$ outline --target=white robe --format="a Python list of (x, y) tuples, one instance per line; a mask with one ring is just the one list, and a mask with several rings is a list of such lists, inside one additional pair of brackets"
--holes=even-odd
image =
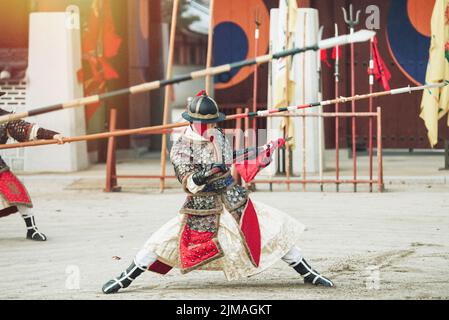
[[(218, 236), (218, 240), (223, 251), (224, 256), (201, 267), (197, 270), (222, 270), (229, 281), (255, 275), (267, 269), (284, 257), (298, 242), (306, 227), (285, 213), (262, 203), (253, 201), (259, 222), (261, 235), (261, 254), (259, 267), (254, 267), (243, 244), (243, 240), (238, 223), (230, 213), (225, 209), (221, 215)], [(151, 236), (144, 246), (143, 251), (155, 253), (160, 261), (174, 267), (180, 268), (179, 249), (179, 237), (181, 225), (182, 215), (177, 216), (169, 221)], [(187, 131), (186, 134), (193, 135), (192, 131)]]
[[(302, 224), (288, 215), (276, 209), (259, 202), (253, 202), (259, 220), (261, 235), (261, 256), (260, 263), (258, 268), (254, 267), (250, 260), (242, 241), (241, 233), (237, 222), (229, 212), (225, 209), (220, 218), (220, 227), (218, 233), (218, 239), (221, 247), (224, 253), (224, 256), (198, 269), (201, 270), (222, 270), (229, 281), (254, 275), (260, 273), (279, 261), (283, 257), (296, 245), (305, 228)], [(144, 249), (155, 253), (161, 261), (175, 267), (180, 268), (179, 257), (179, 236), (182, 216), (180, 215), (172, 219), (153, 234), (145, 244)]]

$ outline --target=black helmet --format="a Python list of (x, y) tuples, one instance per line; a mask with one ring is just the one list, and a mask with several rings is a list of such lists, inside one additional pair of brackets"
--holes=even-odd
[(182, 115), (184, 119), (190, 122), (213, 123), (224, 121), (226, 117), (223, 113), (219, 112), (218, 104), (210, 97), (209, 97), (205, 91), (201, 91), (189, 104), (186, 111)]

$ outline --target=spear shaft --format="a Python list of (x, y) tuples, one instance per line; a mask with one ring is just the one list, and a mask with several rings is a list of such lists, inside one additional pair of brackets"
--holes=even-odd
[(362, 30), (355, 33), (327, 39), (321, 41), (315, 45), (287, 50), (276, 53), (256, 57), (252, 59), (245, 60), (192, 72), (187, 74), (179, 75), (169, 79), (153, 81), (122, 89), (105, 93), (72, 100), (67, 102), (38, 108), (24, 112), (0, 116), (0, 124), (28, 117), (40, 115), (71, 108), (80, 107), (96, 103), (125, 95), (131, 95), (159, 89), (171, 85), (209, 76), (214, 76), (220, 74), (229, 72), (234, 69), (266, 63), (275, 60), (305, 52), (331, 48), (335, 46), (367, 41), (375, 35), (374, 31)]
[[(413, 87), (410, 86), (396, 89), (368, 94), (358, 95), (351, 97), (341, 97), (330, 100), (322, 101), (314, 103), (266, 110), (262, 110), (255, 112), (243, 113), (227, 116), (225, 120), (230, 121), (240, 119), (258, 117), (268, 117), (274, 114), (282, 114), (315, 107), (333, 105), (339, 103), (344, 103), (378, 97), (416, 92), (436, 88), (441, 88), (449, 84), (449, 80), (444, 82)], [(182, 122), (172, 124), (124, 130), (119, 130), (112, 132), (107, 132), (95, 134), (64, 138), (63, 142), (68, 143), (91, 140), (106, 139), (112, 137), (116, 137), (141, 134), (156, 134), (165, 133), (169, 130), (190, 126), (189, 122)], [(58, 140), (39, 140), (20, 143), (0, 145), (0, 150), (24, 147), (30, 147), (47, 145), (58, 144)]]

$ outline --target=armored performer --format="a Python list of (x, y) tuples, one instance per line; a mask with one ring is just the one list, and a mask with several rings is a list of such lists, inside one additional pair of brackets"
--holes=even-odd
[[(280, 139), (260, 148), (252, 148), (234, 152), (231, 144), (221, 129), (216, 128), (216, 124), (224, 120), (226, 116), (220, 112), (216, 102), (203, 91), (190, 102), (183, 116), (191, 124), (173, 146), (170, 155), (178, 179), (187, 195), (179, 215), (171, 220), (152, 235), (127, 269), (117, 277), (107, 282), (102, 289), (105, 294), (115, 293), (131, 284), (133, 280), (147, 270), (166, 275), (172, 268), (179, 268), (182, 274), (195, 270), (222, 270), (229, 281), (257, 274), (267, 269), (281, 259), (287, 263), (301, 275), (306, 283), (328, 287), (332, 287), (333, 283), (313, 269), (302, 256), (300, 250), (296, 245), (305, 227), (287, 214), (263, 204), (251, 200), (246, 189), (235, 183), (229, 169), (234, 163), (247, 175), (254, 177), (260, 169), (265, 167), (270, 163), (274, 149), (284, 145), (286, 140)], [(255, 159), (256, 170), (244, 165), (248, 159)]]
[[(0, 156), (0, 218), (19, 212), (23, 218), (25, 222), (27, 230), (26, 238), (35, 241), (46, 241), (47, 237), (36, 228), (35, 218), (31, 209), (33, 206), (29, 195), (25, 187), (11, 171), (2, 158)], [(6, 144), (9, 138), (14, 139), (19, 142), (24, 142), (32, 140), (45, 140), (56, 139), (62, 144), (64, 139), (59, 133), (41, 128), (39, 126), (21, 120), (17, 120), (6, 123), (0, 125), (0, 144)], [(0, 108), (0, 116), (10, 113)], [(0, 92), (0, 97), (5, 94)]]

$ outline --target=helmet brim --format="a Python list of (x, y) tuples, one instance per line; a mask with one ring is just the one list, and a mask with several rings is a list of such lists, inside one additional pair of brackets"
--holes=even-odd
[(195, 118), (190, 116), (188, 112), (184, 112), (182, 115), (183, 118), (189, 122), (198, 122), (207, 124), (212, 123), (216, 123), (224, 121), (226, 119), (226, 115), (220, 112), (218, 118), (208, 119), (201, 119)]

